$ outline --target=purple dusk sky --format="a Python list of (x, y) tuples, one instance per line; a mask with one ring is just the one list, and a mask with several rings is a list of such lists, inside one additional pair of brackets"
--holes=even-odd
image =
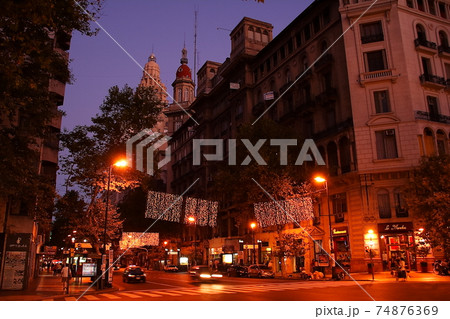
[[(229, 33), (239, 22), (245, 16), (271, 23), (274, 27), (273, 33), (274, 37), (282, 30), (310, 4), (313, 0), (266, 0), (264, 4), (251, 0), (138, 0), (128, 1), (106, 0), (99, 23), (143, 68), (153, 48), (161, 71), (161, 78), (171, 96), (176, 71), (179, 66), (184, 40), (188, 51), (189, 65), (193, 71), (194, 61), (194, 10), (198, 9), (198, 25), (197, 40), (198, 60), (197, 71), (207, 59), (222, 63), (229, 55), (231, 47)], [(115, 85), (122, 87), (126, 84), (135, 88), (141, 79), (142, 71), (105, 32), (101, 31), (94, 37), (81, 36), (78, 32), (73, 34), (70, 51), (71, 67), (75, 80), (73, 84), (66, 86), (65, 100), (62, 110), (66, 112), (62, 126), (70, 131), (74, 126), (90, 124), (90, 119), (98, 112), (98, 108), (107, 94), (109, 88)], [(58, 185), (64, 183), (60, 175)]]

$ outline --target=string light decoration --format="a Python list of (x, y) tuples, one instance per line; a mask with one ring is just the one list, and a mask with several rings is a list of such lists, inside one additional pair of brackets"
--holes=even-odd
[(119, 243), (120, 249), (124, 249), (136, 247), (149, 246), (159, 246), (159, 233), (153, 233), (131, 232), (124, 232), (121, 239)]
[(312, 199), (309, 197), (303, 197), (303, 198), (288, 200), (287, 201), (267, 202), (254, 203), (254, 208), (255, 216), (260, 227), (267, 227), (277, 225), (283, 225), (295, 222), (299, 223), (304, 220), (310, 220), (314, 218)]
[(146, 218), (159, 219), (168, 221), (173, 222), (180, 222), (180, 220), (182, 205), (183, 200), (177, 195), (171, 194), (152, 191), (149, 191), (147, 198), (147, 207), (145, 215)]
[(188, 219), (192, 216), (195, 220), (195, 224), (199, 226), (209, 226), (213, 227), (216, 225), (218, 208), (218, 202), (215, 202), (196, 198), (186, 197), (184, 224), (188, 224), (193, 223)]

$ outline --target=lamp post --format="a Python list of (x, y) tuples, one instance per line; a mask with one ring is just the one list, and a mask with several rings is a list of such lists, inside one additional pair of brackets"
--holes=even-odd
[(163, 243), (164, 247), (164, 267), (168, 266), (167, 265), (167, 251), (168, 251), (166, 247), (167, 247), (168, 241), (164, 241)]
[[(127, 165), (127, 161), (125, 160), (120, 160), (109, 166), (108, 171), (108, 179), (107, 183), (106, 200), (105, 215), (104, 228), (103, 249), (103, 253), (105, 256), (105, 272), (103, 275), (105, 279), (105, 280), (104, 284), (106, 283), (107, 277), (108, 279), (108, 274), (106, 270), (106, 252), (107, 230), (107, 226), (109, 207), (109, 200), (110, 184), (111, 180), (112, 170), (114, 166), (119, 167), (126, 167)], [(105, 285), (102, 286), (103, 289)]]
[(327, 209), (328, 215), (327, 213), (328, 218), (329, 230), (330, 250), (330, 255), (332, 259), (330, 261), (332, 277), (334, 279), (336, 276), (335, 270), (334, 249), (334, 245), (332, 236), (331, 215), (330, 209), (329, 190), (327, 181), (324, 177), (320, 176), (317, 176), (313, 179), (318, 183), (324, 183), (325, 187), (326, 194), (327, 200)]
[(373, 231), (371, 228), (368, 232), (369, 236), (369, 254), (371, 267), (372, 281), (374, 281), (374, 272), (373, 255), (373, 244), (374, 246), (373, 237)]
[(196, 261), (197, 256), (196, 241), (196, 221), (194, 217), (193, 216), (189, 216), (191, 217), (188, 217), (188, 220), (191, 225), (193, 224), (194, 226), (194, 265), (197, 265), (197, 259)]
[(250, 226), (252, 230), (252, 246), (253, 250), (252, 248), (253, 254), (253, 264), (256, 264), (256, 257), (255, 252), (256, 254), (255, 247), (255, 233), (256, 223), (254, 222), (253, 221), (250, 225)]

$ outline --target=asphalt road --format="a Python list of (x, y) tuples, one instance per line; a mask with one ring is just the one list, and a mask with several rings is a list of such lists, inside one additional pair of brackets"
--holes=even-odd
[(198, 283), (192, 282), (186, 273), (167, 273), (154, 271), (147, 273), (147, 283), (122, 283), (122, 271), (116, 271), (114, 275), (114, 287), (120, 291), (90, 295), (86, 294), (79, 300), (101, 301), (137, 300), (174, 301), (254, 301), (258, 300), (267, 301), (366, 301), (374, 300), (379, 301), (426, 301), (430, 300), (437, 301), (450, 301), (450, 282), (378, 282), (362, 281), (358, 284), (352, 281), (304, 281), (290, 280), (225, 277), (217, 281), (205, 283)]

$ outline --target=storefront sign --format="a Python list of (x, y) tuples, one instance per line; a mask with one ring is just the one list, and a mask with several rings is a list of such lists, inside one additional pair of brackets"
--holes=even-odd
[(45, 246), (44, 249), (44, 253), (48, 255), (55, 255), (57, 250), (57, 246)]
[(96, 275), (97, 269), (97, 265), (94, 263), (84, 263), (82, 266), (82, 276), (85, 277), (92, 277)]
[(341, 227), (339, 228), (333, 228), (332, 230), (333, 236), (340, 236), (347, 235), (348, 233), (348, 228), (346, 227)]
[(322, 267), (326, 267), (329, 266), (329, 259), (328, 255), (324, 254), (318, 254), (317, 253), (316, 258), (317, 256), (318, 266)]
[(405, 222), (403, 223), (388, 223), (378, 224), (378, 232), (381, 233), (400, 233), (404, 232), (411, 231), (413, 230), (413, 226), (412, 222)]
[(9, 290), (21, 290), (25, 287), (26, 275), (28, 260), (28, 253), (30, 246), (31, 234), (25, 233), (19, 233), (17, 234), (8, 234), (6, 238), (6, 249), (2, 285), (2, 289)]

